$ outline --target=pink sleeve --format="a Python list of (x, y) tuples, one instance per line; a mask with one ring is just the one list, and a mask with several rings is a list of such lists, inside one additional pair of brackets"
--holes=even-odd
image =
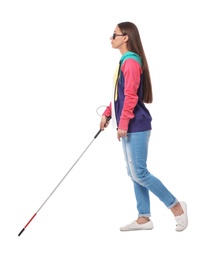
[(111, 101), (108, 107), (107, 105), (107, 107), (102, 115), (106, 116), (107, 117), (111, 116)]
[(125, 97), (122, 111), (118, 128), (124, 130), (128, 130), (129, 121), (134, 117), (133, 111), (138, 101), (138, 98), (137, 91), (139, 87), (140, 83), (140, 76), (142, 72), (142, 69), (139, 63), (133, 59), (127, 59), (123, 64), (121, 69), (123, 73), (124, 77), (124, 93)]

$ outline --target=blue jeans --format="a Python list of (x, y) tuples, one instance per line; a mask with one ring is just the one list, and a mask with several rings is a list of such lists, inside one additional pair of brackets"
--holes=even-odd
[(121, 139), (124, 155), (126, 162), (126, 166), (128, 174), (131, 178), (133, 182), (134, 186), (134, 190), (137, 204), (137, 209), (140, 217), (142, 216), (149, 217), (151, 216), (150, 207), (150, 203), (149, 190), (161, 200), (165, 205), (169, 209), (173, 207), (177, 202), (177, 200), (171, 193), (163, 184), (161, 181), (150, 173), (147, 168), (147, 163), (148, 145), (151, 132), (149, 129), (148, 131), (136, 132), (127, 134), (127, 138), (123, 138)]

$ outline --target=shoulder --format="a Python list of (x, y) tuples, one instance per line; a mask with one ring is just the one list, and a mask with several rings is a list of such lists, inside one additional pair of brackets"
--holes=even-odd
[(133, 71), (138, 71), (142, 72), (142, 68), (140, 63), (136, 60), (132, 58), (127, 58), (129, 59), (125, 59), (121, 67), (121, 70), (124, 71), (130, 70)]

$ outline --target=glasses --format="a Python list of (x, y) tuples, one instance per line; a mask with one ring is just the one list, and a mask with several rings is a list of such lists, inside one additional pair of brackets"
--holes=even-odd
[(118, 36), (125, 36), (126, 34), (127, 33), (121, 34), (119, 34), (113, 33), (112, 38), (113, 39), (117, 38), (115, 37)]

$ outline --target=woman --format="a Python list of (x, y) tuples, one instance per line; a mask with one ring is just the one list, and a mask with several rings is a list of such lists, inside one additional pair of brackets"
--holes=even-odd
[(173, 214), (176, 221), (176, 231), (182, 231), (186, 229), (188, 224), (187, 209), (186, 203), (182, 201), (179, 202), (175, 196), (166, 188), (162, 182), (148, 171), (147, 166), (147, 162), (148, 144), (151, 132), (151, 123), (152, 119), (150, 113), (143, 103), (152, 103), (153, 99), (152, 92), (152, 88), (149, 69), (139, 33), (136, 25), (130, 22), (122, 22), (117, 25), (111, 38), (112, 47), (119, 50), (122, 56), (119, 63), (119, 67), (115, 82), (114, 95), (114, 99), (106, 109), (101, 117), (100, 128), (103, 129), (108, 126), (110, 117), (117, 130), (117, 137), (119, 141), (121, 140), (128, 173), (132, 180), (137, 204), (138, 218), (127, 225), (120, 228), (121, 231), (142, 230), (148, 230), (153, 229), (153, 224), (151, 219), (149, 191), (158, 197)]

